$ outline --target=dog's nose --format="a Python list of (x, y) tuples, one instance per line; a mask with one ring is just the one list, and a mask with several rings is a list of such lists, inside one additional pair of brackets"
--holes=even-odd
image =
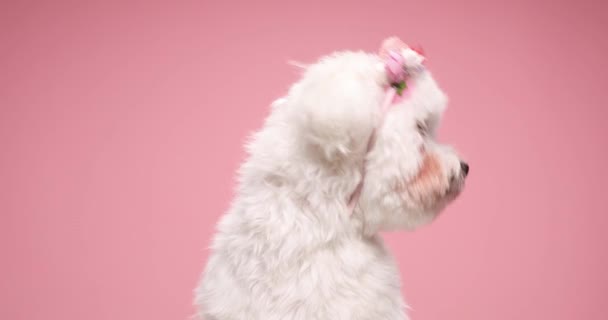
[(468, 175), (469, 171), (469, 165), (465, 162), (461, 161), (460, 164), (460, 166), (464, 176), (466, 177)]

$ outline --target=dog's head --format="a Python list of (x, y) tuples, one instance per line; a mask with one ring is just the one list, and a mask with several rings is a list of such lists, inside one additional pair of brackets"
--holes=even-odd
[[(301, 146), (303, 156), (311, 159), (320, 167), (335, 175), (337, 184), (343, 181), (348, 196), (363, 179), (354, 214), (362, 219), (365, 232), (371, 234), (381, 230), (400, 228), (412, 229), (433, 220), (443, 208), (461, 192), (469, 168), (451, 147), (440, 144), (436, 139), (436, 133), (444, 110), (447, 104), (447, 98), (422, 63), (423, 56), (410, 48), (401, 48), (400, 53), (406, 74), (403, 83), (397, 83), (387, 65), (386, 56), (357, 52), (344, 52), (333, 54), (306, 68), (303, 78), (292, 87), (287, 98), (286, 107), (289, 118), (297, 133), (297, 144)], [(383, 101), (392, 87), (403, 90), (390, 105), (386, 113), (382, 111)]]

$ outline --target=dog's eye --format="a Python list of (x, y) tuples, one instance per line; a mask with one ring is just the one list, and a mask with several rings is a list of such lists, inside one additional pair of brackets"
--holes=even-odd
[(417, 129), (418, 131), (421, 135), (426, 136), (428, 131), (426, 124), (427, 123), (425, 123), (421, 121), (417, 121), (417, 125), (416, 123)]

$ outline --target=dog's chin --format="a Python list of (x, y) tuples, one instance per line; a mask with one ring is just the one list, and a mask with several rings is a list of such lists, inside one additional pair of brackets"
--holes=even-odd
[(435, 217), (440, 215), (448, 205), (458, 198), (464, 189), (465, 183), (464, 178), (459, 178), (451, 181), (450, 185), (442, 196), (439, 200), (433, 207), (430, 211), (434, 212)]
[(464, 178), (460, 178), (451, 180), (447, 188), (442, 191), (437, 192), (433, 198), (434, 202), (423, 204), (417, 204), (391, 218), (387, 230), (398, 230), (413, 231), (420, 227), (431, 223), (443, 213), (446, 207), (454, 201), (462, 192), (464, 188)]
[(464, 188), (464, 179), (460, 178), (458, 179), (453, 179), (445, 190), (438, 195), (435, 202), (430, 205), (426, 207), (424, 215), (428, 217), (429, 220), (433, 220), (443, 213), (446, 207), (452, 203), (462, 192)]
[(455, 199), (461, 194), (465, 187), (466, 177), (467, 176), (461, 174), (455, 179), (451, 181), (450, 186), (448, 190), (448, 194), (451, 198), (451, 201)]
[(464, 189), (464, 179), (459, 179), (459, 180), (451, 184), (446, 193), (445, 198), (444, 196), (444, 201), (447, 201), (448, 204), (457, 198), (461, 194)]

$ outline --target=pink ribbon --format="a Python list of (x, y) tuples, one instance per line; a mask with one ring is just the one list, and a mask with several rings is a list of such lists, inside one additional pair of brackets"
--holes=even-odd
[[(351, 195), (347, 205), (347, 209), (350, 216), (354, 211), (354, 209), (360, 198), (361, 193), (365, 178), (365, 169), (366, 163), (365, 158), (362, 165), (362, 176), (360, 181)], [(384, 120), (386, 114), (396, 95), (396, 89), (390, 86), (387, 90), (384, 100), (381, 106), (381, 114), (380, 127)], [(371, 149), (375, 141), (378, 129), (376, 127), (372, 132), (372, 133), (368, 141), (366, 152), (367, 154)]]
[[(368, 141), (366, 153), (370, 151), (374, 144), (378, 132), (378, 128), (382, 126), (385, 117), (394, 101), (401, 96), (401, 91), (405, 86), (405, 81), (408, 77), (408, 73), (406, 69), (406, 61), (402, 54), (403, 50), (409, 48), (406, 44), (398, 38), (392, 37), (384, 40), (378, 54), (384, 61), (385, 69), (390, 85), (387, 90), (383, 101), (381, 105), (381, 117), (379, 125), (373, 131)], [(349, 215), (353, 214), (355, 206), (359, 201), (365, 178), (365, 172), (366, 161), (364, 160), (362, 166), (362, 176), (360, 181), (348, 200), (347, 207)], [(410, 48), (423, 57), (422, 48)]]

